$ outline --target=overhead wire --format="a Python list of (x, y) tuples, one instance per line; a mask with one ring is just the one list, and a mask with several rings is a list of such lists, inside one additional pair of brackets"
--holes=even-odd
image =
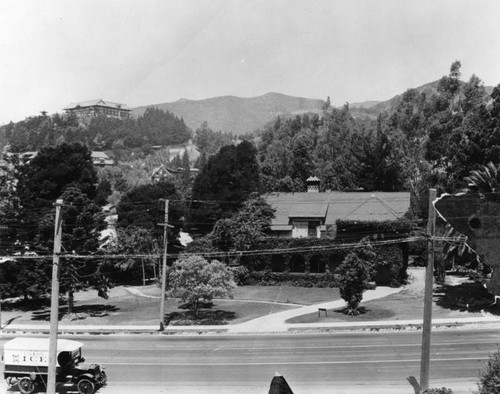
[[(201, 252), (166, 254), (170, 258), (182, 255), (190, 256), (197, 255), (204, 257), (231, 257), (254, 256), (285, 254), (314, 253), (330, 252), (340, 250), (365, 247), (367, 244), (358, 242), (354, 243), (335, 243), (331, 245), (320, 245), (284, 248), (239, 250), (208, 252)], [(70, 259), (92, 259), (96, 260), (119, 259), (159, 259), (163, 257), (163, 253), (139, 254), (98, 254), (84, 255), (73, 253), (60, 253), (58, 257)], [(464, 237), (457, 237), (427, 236), (421, 235), (416, 236), (379, 241), (370, 241), (368, 244), (372, 246), (381, 246), (430, 240), (457, 243), (465, 243)], [(25, 260), (48, 259), (53, 257), (52, 253), (44, 255), (14, 255), (0, 256), (0, 260)]]

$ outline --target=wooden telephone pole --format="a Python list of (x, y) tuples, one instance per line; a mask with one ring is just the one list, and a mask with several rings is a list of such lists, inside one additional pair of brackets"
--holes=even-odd
[(168, 210), (169, 200), (165, 200), (164, 217), (164, 224), (163, 222), (164, 230), (164, 237), (163, 260), (161, 278), (161, 286), (160, 309), (160, 326), (159, 330), (164, 332), (165, 326), (164, 328), (165, 307), (166, 285), (166, 281), (167, 259), (167, 249), (168, 241), (167, 243), (168, 227), (169, 227), (168, 222)]
[(435, 242), (433, 238), (435, 234), (435, 228), (436, 212), (433, 203), (437, 195), (436, 189), (430, 189), (429, 196), (429, 202), (428, 225), (427, 232), (429, 237), (428, 246), (428, 255), (425, 279), (424, 308), (422, 335), (421, 367), (420, 374), (420, 393), (422, 393), (429, 388), (430, 355), (431, 339), (432, 315), (433, 291), (434, 257)]
[(56, 394), (56, 377), (57, 355), (58, 326), (59, 312), (59, 269), (61, 245), (62, 233), (62, 218), (61, 211), (63, 204), (63, 199), (58, 199), (55, 204), (56, 209), (53, 254), (52, 279), (51, 301), (50, 320), (49, 354), (47, 394)]

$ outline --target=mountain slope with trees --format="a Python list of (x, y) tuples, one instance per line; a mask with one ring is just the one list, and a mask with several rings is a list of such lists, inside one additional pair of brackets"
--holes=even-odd
[[(151, 105), (159, 109), (170, 112), (183, 119), (192, 130), (198, 128), (203, 122), (207, 122), (209, 127), (214, 130), (241, 135), (253, 132), (278, 116), (290, 116), (295, 114), (319, 112), (324, 103), (324, 100), (295, 97), (277, 93), (268, 93), (261, 96), (250, 98), (244, 98), (232, 96), (224, 96), (201, 100), (190, 100), (182, 99), (175, 102)], [(143, 114), (147, 107), (138, 107), (133, 109), (133, 115), (138, 116)]]

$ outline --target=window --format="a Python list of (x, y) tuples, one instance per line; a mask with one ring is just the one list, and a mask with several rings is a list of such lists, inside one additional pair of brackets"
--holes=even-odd
[(294, 220), (293, 225), (292, 238), (311, 237), (319, 237), (318, 228), (320, 225), (320, 221), (314, 220), (310, 221), (302, 220)]
[(319, 225), (320, 227), (320, 222), (318, 221), (309, 221), (308, 224), (308, 237), (319, 237), (318, 230)]
[(308, 235), (308, 222), (306, 221), (295, 221), (294, 220), (293, 225), (292, 237), (295, 238), (307, 237)]

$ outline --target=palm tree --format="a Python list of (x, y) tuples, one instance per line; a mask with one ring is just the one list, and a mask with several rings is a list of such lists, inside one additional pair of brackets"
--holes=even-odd
[(491, 161), (488, 164), (477, 170), (471, 172), (469, 176), (464, 179), (468, 184), (468, 189), (472, 192), (476, 192), (482, 194), (486, 200), (496, 201), (500, 200), (500, 165), (496, 166)]

